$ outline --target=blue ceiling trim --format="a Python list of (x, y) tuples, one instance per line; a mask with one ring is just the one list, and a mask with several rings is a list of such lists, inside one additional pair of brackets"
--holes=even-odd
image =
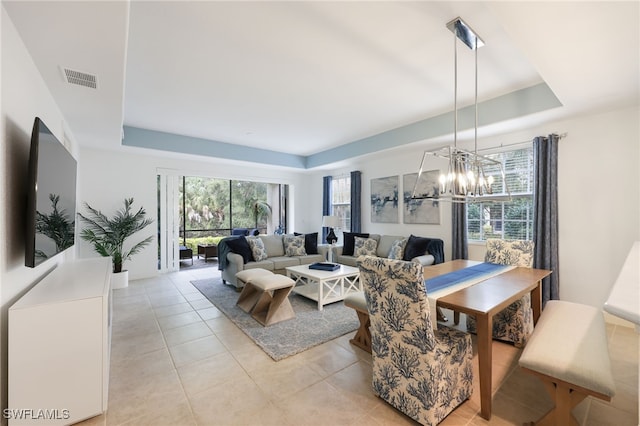
[(124, 126), (124, 134), (123, 145), (180, 153), (251, 162), (304, 169), (306, 164), (305, 157), (274, 151), (232, 144), (218, 141), (175, 134), (151, 130), (128, 126)]
[[(449, 112), (362, 139), (328, 150), (307, 157), (307, 168), (312, 168), (363, 155), (453, 133), (454, 123), (454, 112)], [(544, 82), (536, 85), (485, 101), (478, 104), (478, 117), (479, 127), (511, 119), (562, 106), (560, 101)], [(473, 105), (458, 110), (458, 130), (472, 129), (475, 123), (475, 109)]]
[[(124, 134), (123, 145), (235, 160), (304, 169), (309, 169), (345, 160), (367, 154), (453, 133), (453, 112), (449, 112), (375, 135), (305, 157), (279, 152), (232, 144), (218, 141), (173, 134), (128, 126), (124, 126)], [(545, 82), (479, 103), (478, 108), (479, 127), (563, 106)], [(470, 106), (458, 110), (458, 131), (473, 128), (475, 115), (474, 107)]]

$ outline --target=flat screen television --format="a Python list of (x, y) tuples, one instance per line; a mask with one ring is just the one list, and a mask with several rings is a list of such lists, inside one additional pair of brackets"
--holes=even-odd
[(76, 206), (76, 185), (77, 163), (73, 157), (39, 117), (35, 117), (31, 138), (28, 174), (28, 183), (25, 238), (25, 267), (35, 267), (74, 245)]

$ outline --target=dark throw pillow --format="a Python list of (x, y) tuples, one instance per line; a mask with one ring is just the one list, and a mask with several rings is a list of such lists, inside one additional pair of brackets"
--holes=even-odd
[(298, 236), (299, 235), (304, 235), (305, 239), (305, 250), (307, 255), (312, 254), (318, 254), (317, 247), (318, 234), (317, 232), (313, 233), (303, 234), (294, 232), (294, 235)]
[(229, 248), (231, 252), (241, 255), (245, 264), (253, 259), (251, 249), (244, 235), (237, 238), (231, 239), (226, 240), (226, 243)]
[(406, 244), (404, 253), (403, 260), (408, 261), (416, 257), (421, 256), (427, 253), (427, 247), (430, 241), (430, 238), (418, 237), (411, 234)]
[(343, 246), (342, 255), (348, 255), (353, 256), (354, 252), (355, 241), (355, 237), (369, 238), (369, 233), (351, 233), (343, 232)]

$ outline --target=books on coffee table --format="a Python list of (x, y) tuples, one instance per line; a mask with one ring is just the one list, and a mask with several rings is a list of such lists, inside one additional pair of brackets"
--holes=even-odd
[(334, 271), (340, 268), (339, 264), (324, 262), (318, 262), (316, 263), (310, 264), (308, 268), (312, 269), (330, 271)]

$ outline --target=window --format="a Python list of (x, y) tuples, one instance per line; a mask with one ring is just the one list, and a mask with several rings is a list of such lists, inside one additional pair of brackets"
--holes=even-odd
[(340, 217), (342, 224), (341, 226), (343, 230), (351, 230), (351, 180), (350, 176), (344, 176), (342, 177), (333, 177), (331, 183), (331, 214)]
[(180, 266), (178, 246), (183, 245), (189, 247), (196, 254), (197, 245), (212, 243), (229, 234), (233, 228), (256, 228), (262, 233), (286, 232), (286, 211), (288, 188), (286, 184), (268, 183), (222, 179), (196, 176), (186, 176), (173, 170), (158, 169), (158, 269), (163, 272), (177, 270)]
[[(526, 148), (485, 155), (488, 157), (501, 162), (505, 172), (505, 179), (508, 183), (511, 194), (511, 201), (509, 201), (502, 179), (497, 179), (492, 186), (494, 194), (493, 199), (497, 196), (498, 201), (476, 203), (467, 205), (467, 236), (469, 241), (483, 241), (489, 238), (532, 240), (533, 236), (533, 150), (531, 146)], [(505, 201), (499, 201), (502, 195)]]
[(228, 235), (232, 228), (256, 228), (262, 233), (268, 233), (269, 221), (273, 212), (278, 212), (279, 205), (274, 205), (275, 209), (269, 204), (279, 200), (270, 200), (268, 195), (269, 187), (276, 184), (192, 176), (183, 176), (179, 189), (179, 195), (181, 203), (179, 212), (180, 222), (180, 234), (185, 246), (187, 238)]

